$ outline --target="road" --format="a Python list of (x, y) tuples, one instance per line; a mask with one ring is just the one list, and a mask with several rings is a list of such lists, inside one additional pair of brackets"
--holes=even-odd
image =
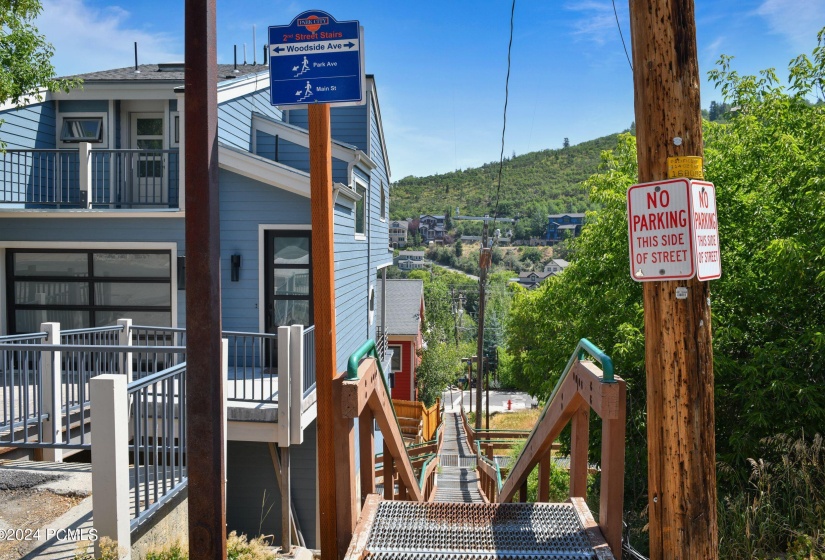
[[(513, 391), (503, 391), (490, 389), (490, 412), (505, 412), (508, 408), (507, 402), (510, 401), (510, 410), (522, 410), (530, 408), (538, 402), (528, 394), (523, 392)], [(445, 411), (459, 410), (463, 398), (465, 405), (465, 409), (469, 410), (470, 391), (446, 390), (442, 396), (442, 403), (444, 403)], [(486, 394), (482, 391), (482, 409), (486, 409)], [(473, 408), (475, 408), (476, 400), (475, 390), (473, 390)]]

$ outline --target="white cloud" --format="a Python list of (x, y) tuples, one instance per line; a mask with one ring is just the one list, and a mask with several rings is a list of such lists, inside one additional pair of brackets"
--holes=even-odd
[(611, 3), (592, 0), (587, 0), (566, 5), (565, 9), (581, 13), (581, 17), (573, 21), (573, 34), (592, 41), (600, 45), (604, 44), (607, 39), (609, 33), (616, 33), (616, 22)]
[(810, 52), (815, 44), (817, 32), (825, 25), (825, 0), (764, 0), (755, 13), (766, 19), (771, 29), (775, 33), (783, 36), (798, 54)]
[(151, 33), (131, 25), (131, 12), (117, 6), (102, 8), (89, 7), (84, 0), (44, 0), (42, 13), (35, 22), (38, 29), (55, 48), (55, 54), (52, 61), (58, 75), (71, 75), (80, 73), (126, 67), (134, 64), (134, 41), (138, 43), (139, 62), (144, 63), (183, 61), (181, 37), (166, 33)]

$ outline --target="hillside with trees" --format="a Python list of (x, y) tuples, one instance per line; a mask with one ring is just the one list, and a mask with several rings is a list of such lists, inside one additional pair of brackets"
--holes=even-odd
[[(543, 228), (546, 214), (561, 212), (582, 212), (593, 207), (581, 183), (597, 171), (601, 152), (615, 146), (617, 138), (616, 134), (561, 148), (543, 150), (504, 159), (499, 207), (499, 216), (512, 216), (518, 213), (529, 218), (538, 217)], [(392, 188), (390, 209), (392, 219), (405, 219), (427, 213), (453, 213), (458, 206), (462, 215), (488, 215), (494, 205), (499, 165), (497, 161), (474, 168), (425, 177), (407, 177), (395, 183)]]

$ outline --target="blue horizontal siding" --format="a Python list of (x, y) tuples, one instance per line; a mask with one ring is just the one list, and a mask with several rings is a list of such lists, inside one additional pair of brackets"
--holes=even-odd
[[(350, 144), (368, 154), (368, 128), (367, 107), (365, 105), (350, 107), (331, 107), (330, 116), (331, 136), (333, 140)], [(301, 128), (308, 129), (307, 109), (289, 109), (288, 122)]]
[[(259, 224), (311, 224), (309, 199), (222, 169), (219, 175), (220, 188), (221, 264), (223, 308), (222, 315), (225, 330), (248, 331), (258, 331), (261, 312), (258, 308), (259, 278)], [(238, 282), (231, 282), (231, 257), (234, 253), (241, 255), (241, 268)]]
[(0, 118), (4, 121), (0, 127), (0, 137), (7, 144), (6, 149), (56, 149), (56, 118), (55, 103), (51, 101), (35, 104), (18, 109), (13, 109), (0, 112)]
[(252, 113), (256, 112), (281, 120), (281, 112), (269, 104), (269, 95), (268, 90), (262, 90), (224, 102), (218, 105), (218, 135), (221, 142), (249, 151), (252, 149), (251, 137), (252, 131)]

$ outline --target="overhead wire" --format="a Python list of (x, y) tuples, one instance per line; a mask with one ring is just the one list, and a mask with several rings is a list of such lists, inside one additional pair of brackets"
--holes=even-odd
[(633, 66), (626, 46), (618, 16), (616, 7), (615, 0), (612, 0), (614, 14), (619, 32), (619, 33), (624, 50), (626, 57), (632, 73), (633, 73)]
[(507, 55), (507, 71), (505, 83), (505, 98), (503, 114), (503, 124), (502, 128), (500, 157), (497, 186), (496, 191), (496, 199), (493, 214), (492, 230), (494, 231), (498, 211), (502, 178), (504, 152), (507, 117), (507, 110), (509, 98), (509, 84), (511, 69), (511, 57), (514, 29), (514, 16), (516, 0), (512, 0), (510, 19), (510, 31)]

